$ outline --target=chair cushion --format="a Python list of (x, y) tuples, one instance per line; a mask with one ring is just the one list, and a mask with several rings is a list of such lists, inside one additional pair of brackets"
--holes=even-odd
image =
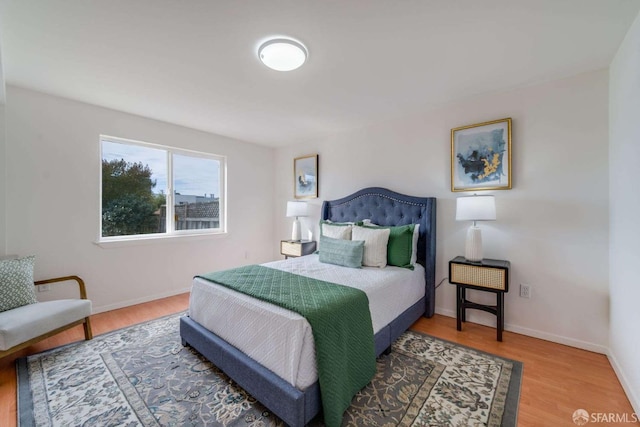
[(0, 261), (0, 312), (29, 304), (33, 304), (37, 301), (35, 297), (33, 276), (35, 256), (29, 256), (24, 258), (4, 260)]
[(0, 313), (0, 351), (7, 350), (17, 345), (51, 331), (84, 318), (90, 316), (92, 308), (90, 300), (80, 299), (65, 299), (29, 304), (6, 311)]

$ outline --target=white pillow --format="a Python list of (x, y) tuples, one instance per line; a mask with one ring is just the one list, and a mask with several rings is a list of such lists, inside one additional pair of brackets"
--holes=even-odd
[(321, 235), (332, 238), (347, 240), (351, 240), (352, 230), (352, 225), (332, 225), (325, 223), (321, 223)]
[(412, 254), (411, 258), (410, 265), (414, 266), (416, 264), (417, 260), (417, 247), (419, 236), (419, 230), (420, 224), (414, 224), (414, 229), (412, 245)]
[(354, 226), (352, 232), (352, 241), (363, 240), (364, 242), (363, 266), (379, 267), (384, 268), (387, 264), (387, 247), (390, 231), (389, 229), (376, 229)]
[[(417, 263), (417, 247), (419, 236), (419, 231), (420, 223), (414, 224), (414, 228), (412, 244), (412, 254), (410, 262), (410, 265), (413, 266)], [(363, 225), (368, 226), (378, 226), (369, 219), (363, 219)]]

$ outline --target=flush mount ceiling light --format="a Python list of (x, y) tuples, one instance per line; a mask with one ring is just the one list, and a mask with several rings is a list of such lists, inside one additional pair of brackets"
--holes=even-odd
[(267, 40), (259, 47), (258, 54), (261, 61), (268, 67), (278, 71), (289, 71), (294, 70), (303, 65), (306, 60), (308, 52), (304, 45), (294, 40), (282, 38)]

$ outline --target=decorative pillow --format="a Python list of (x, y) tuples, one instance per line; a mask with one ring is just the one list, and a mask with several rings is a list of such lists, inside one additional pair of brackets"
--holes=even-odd
[(6, 311), (18, 307), (38, 302), (35, 295), (33, 277), (35, 256), (29, 256), (24, 258), (5, 260), (0, 261), (0, 312)]
[[(320, 235), (338, 239), (351, 240), (351, 235), (353, 224), (349, 223), (333, 223), (326, 221), (320, 221)], [(319, 245), (322, 246), (322, 243)]]
[(326, 236), (320, 236), (320, 242), (322, 249), (319, 253), (319, 262), (334, 264), (347, 267), (360, 268), (362, 264), (365, 242), (331, 238)]
[(415, 227), (414, 223), (409, 225), (397, 226), (364, 226), (368, 228), (379, 229), (389, 229), (390, 231), (387, 249), (387, 264), (389, 265), (413, 269), (413, 265), (411, 262), (413, 250), (413, 240)]
[(413, 266), (416, 264), (417, 260), (418, 247), (419, 231), (420, 224), (413, 224), (415, 225), (413, 237), (412, 252), (411, 260), (410, 264)]
[(387, 266), (387, 247), (390, 231), (388, 228), (382, 228), (378, 229), (369, 227), (355, 226), (352, 231), (352, 240), (365, 240), (362, 266), (383, 267)]

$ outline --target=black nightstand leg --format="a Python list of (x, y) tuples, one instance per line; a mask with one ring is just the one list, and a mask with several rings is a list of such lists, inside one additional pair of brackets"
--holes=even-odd
[(496, 292), (497, 300), (497, 340), (501, 342), (502, 340), (502, 334), (504, 327), (504, 292)]
[(460, 295), (461, 301), (461, 318), (462, 322), (466, 322), (466, 309), (465, 305), (466, 301), (466, 287), (461, 287), (461, 297)]
[(461, 331), (462, 329), (461, 325), (462, 317), (464, 313), (464, 309), (462, 307), (463, 291), (463, 287), (461, 286), (456, 286), (456, 298), (457, 304), (456, 308), (457, 328), (458, 331)]

